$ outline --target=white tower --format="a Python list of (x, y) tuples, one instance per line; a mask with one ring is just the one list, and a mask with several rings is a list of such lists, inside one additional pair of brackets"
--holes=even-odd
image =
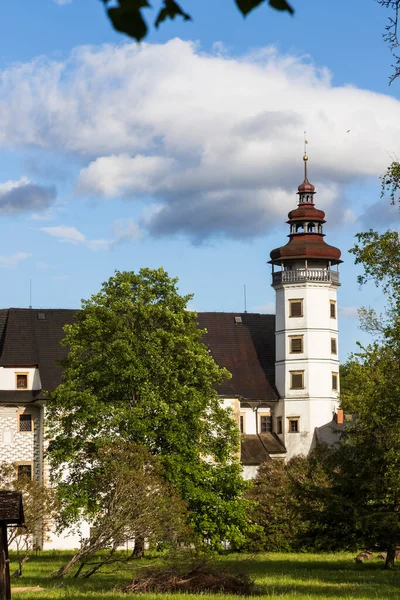
[[(271, 251), (271, 257), (273, 286), (276, 292), (276, 350), (275, 379), (280, 398), (275, 410), (274, 429), (287, 448), (287, 459), (300, 454), (306, 455), (313, 446), (315, 429), (332, 421), (338, 405), (339, 380), (337, 290), (340, 285), (338, 267), (341, 254), (340, 250), (325, 243), (323, 231), (325, 213), (314, 206), (315, 187), (307, 179), (307, 154), (304, 159), (304, 181), (298, 188), (299, 201), (297, 208), (289, 213), (290, 235), (287, 245)], [(277, 272), (274, 266), (281, 267)], [(336, 264), (337, 270), (331, 269)]]

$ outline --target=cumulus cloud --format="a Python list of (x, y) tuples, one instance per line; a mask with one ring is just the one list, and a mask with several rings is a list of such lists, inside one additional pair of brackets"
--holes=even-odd
[(6, 68), (0, 76), (0, 144), (6, 147), (34, 146), (75, 155), (84, 164), (75, 188), (80, 195), (109, 198), (119, 197), (144, 202), (153, 209), (145, 212), (140, 223), (153, 235), (184, 234), (198, 242), (210, 235), (249, 237), (263, 234), (285, 218), (287, 210), (296, 204), (295, 190), (302, 178), (301, 152), (303, 131), (308, 131), (310, 180), (318, 187), (317, 204), (325, 210), (334, 202), (337, 209), (327, 217), (341, 224), (352, 222), (356, 216), (344, 198), (344, 184), (382, 173), (387, 162), (387, 150), (396, 151), (400, 137), (400, 102), (389, 96), (348, 86), (334, 87), (329, 72), (301, 57), (281, 55), (272, 47), (235, 58), (216, 46), (211, 53), (202, 52), (194, 43), (173, 40), (163, 45), (129, 45), (76, 48), (64, 62), (44, 58)]
[(0, 184), (0, 214), (7, 215), (15, 215), (30, 212), (45, 211), (49, 209), (56, 199), (56, 188), (53, 186), (45, 186), (32, 183), (25, 176), (16, 181), (10, 180)]
[(31, 257), (31, 254), (23, 252), (18, 252), (8, 256), (0, 256), (0, 268), (11, 268), (16, 266), (21, 262)]

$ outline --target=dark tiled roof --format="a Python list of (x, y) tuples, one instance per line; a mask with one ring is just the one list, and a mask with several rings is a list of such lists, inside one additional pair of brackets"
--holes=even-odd
[[(11, 308), (6, 311), (0, 311), (0, 335), (1, 345), (0, 366), (9, 367), (38, 366), (43, 390), (52, 390), (61, 382), (61, 369), (57, 365), (57, 361), (67, 356), (67, 349), (59, 344), (64, 337), (63, 326), (72, 323), (77, 311), (60, 309), (21, 309)], [(43, 319), (39, 319), (39, 315), (44, 315)]]
[(267, 434), (249, 435), (244, 435), (241, 442), (241, 463), (248, 466), (253, 465), (259, 465), (271, 459), (270, 455), (286, 453), (286, 449), (277, 436), (271, 433), (265, 433)]
[[(274, 384), (275, 340), (275, 315), (241, 313), (198, 313), (199, 326), (208, 331), (203, 338), (217, 363), (232, 372), (232, 379), (219, 386), (218, 392), (225, 396), (240, 396), (246, 399), (275, 401), (278, 397)], [(76, 310), (54, 309), (9, 309), (0, 311), (0, 366), (38, 366), (43, 390), (53, 390), (61, 381), (61, 369), (56, 363), (67, 355), (67, 349), (59, 344), (64, 336), (63, 325), (73, 323)], [(242, 322), (237, 324), (234, 317), (240, 317)], [(45, 315), (42, 319), (38, 315)]]
[(23, 404), (33, 402), (39, 398), (41, 393), (40, 390), (0, 390), (0, 404)]
[[(240, 396), (246, 399), (261, 399), (272, 401), (279, 399), (274, 385), (275, 353), (275, 316), (271, 315), (252, 313), (217, 313), (208, 312), (197, 314), (200, 327), (208, 330), (203, 340), (208, 346), (214, 359), (221, 367), (225, 367), (232, 374), (232, 378), (218, 387), (218, 392), (225, 396)], [(240, 317), (242, 322), (237, 324), (234, 317)]]

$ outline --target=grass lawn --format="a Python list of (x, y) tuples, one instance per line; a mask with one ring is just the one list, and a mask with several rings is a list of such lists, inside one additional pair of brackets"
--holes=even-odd
[[(327, 554), (290, 554), (270, 553), (258, 555), (233, 554), (216, 559), (223, 565), (243, 570), (251, 574), (255, 579), (260, 597), (284, 600), (322, 600), (335, 598), (342, 600), (365, 600), (369, 599), (396, 600), (400, 599), (400, 565), (392, 571), (383, 571), (383, 562), (376, 559), (360, 565), (354, 563), (354, 554), (345, 553)], [(26, 564), (21, 578), (12, 582), (13, 587), (41, 586), (47, 591), (12, 593), (13, 598), (25, 600), (58, 599), (62, 598), (71, 599), (122, 600), (139, 596), (122, 594), (117, 588), (132, 578), (133, 569), (150, 563), (146, 558), (114, 573), (99, 573), (88, 580), (75, 580), (68, 578), (61, 582), (50, 578), (49, 574), (67, 561), (69, 553), (43, 552), (37, 556), (33, 555)], [(166, 595), (144, 594), (138, 597), (142, 600), (165, 599)], [(184, 600), (198, 600), (199, 596), (184, 595)], [(227, 596), (219, 595), (215, 598), (232, 600), (238, 596)], [(174, 594), (175, 599), (180, 594)], [(12, 562), (11, 573), (14, 566)]]

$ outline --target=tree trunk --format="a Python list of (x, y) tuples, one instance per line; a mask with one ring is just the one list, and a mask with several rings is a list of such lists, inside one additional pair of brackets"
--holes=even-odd
[(144, 557), (145, 543), (144, 537), (138, 535), (135, 539), (135, 544), (132, 556), (136, 559)]
[(396, 556), (396, 547), (394, 544), (390, 544), (387, 550), (387, 555), (385, 565), (385, 569), (393, 569), (394, 567), (394, 563)]

